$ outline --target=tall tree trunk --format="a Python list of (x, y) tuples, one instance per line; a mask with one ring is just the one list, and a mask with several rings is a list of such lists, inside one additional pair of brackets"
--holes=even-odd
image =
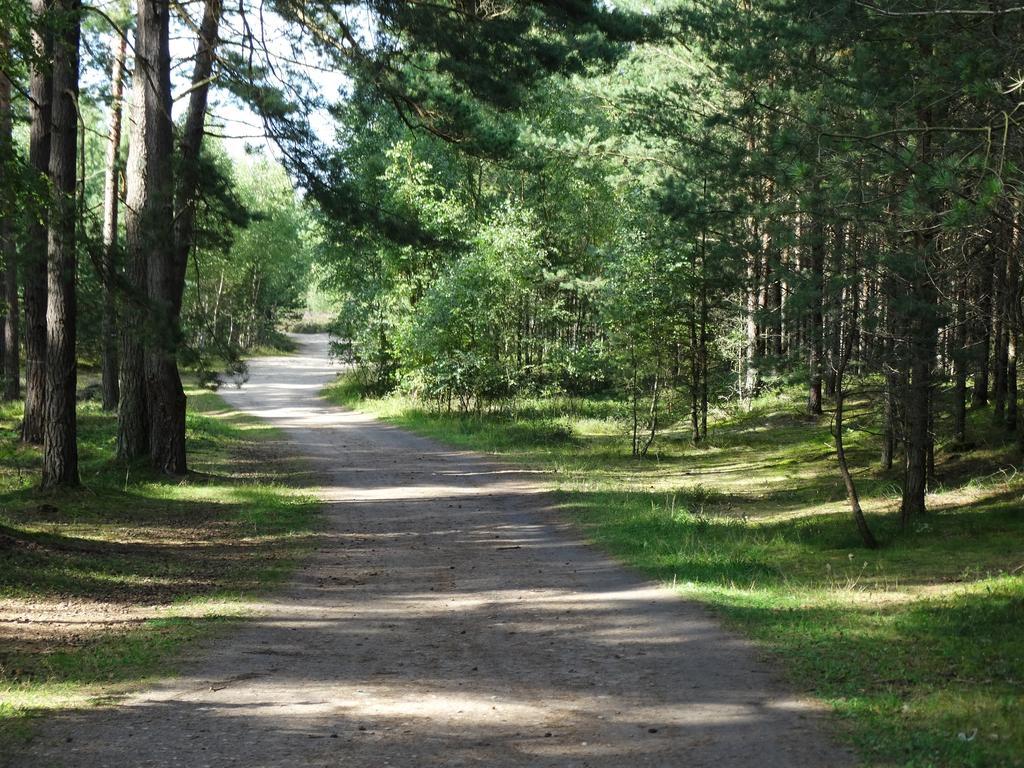
[(1014, 220), (1014, 232), (1010, 250), (1008, 254), (1007, 273), (1006, 332), (1007, 336), (1006, 403), (1006, 415), (1004, 423), (1007, 429), (1012, 431), (1016, 428), (1018, 413), (1017, 358), (1020, 329), (1021, 312), (1020, 256), (1019, 252), (1022, 242), (1020, 231), (1021, 215), (1019, 211), (1015, 211)]
[(54, 41), (52, 127), (50, 167), (53, 188), (48, 242), (46, 376), (45, 418), (42, 481), (43, 488), (78, 485), (78, 471), (76, 404), (77, 373), (76, 352), (76, 183), (76, 160), (78, 152), (78, 80), (79, 76), (80, 0), (57, 0), (55, 7), (58, 23)]
[[(22, 439), (27, 443), (42, 444), (44, 435), (44, 403), (46, 382), (47, 238), (46, 211), (33, 209), (28, 217), (22, 263), (25, 324), (25, 369), (26, 385)], [(32, 35), (36, 59), (30, 74), (30, 103), (29, 164), (38, 177), (41, 192), (48, 185), (51, 143), (52, 77), (47, 64), (52, 58), (53, 40), (47, 23), (52, 0), (31, 0), (35, 27)]]
[(116, 410), (119, 399), (119, 385), (116, 293), (113, 287), (118, 261), (118, 247), (117, 239), (119, 207), (118, 184), (120, 168), (124, 75), (127, 41), (125, 34), (115, 34), (114, 55), (111, 74), (112, 101), (105, 170), (103, 212), (103, 287), (104, 301), (101, 332), (102, 384), (102, 402), (104, 410)]
[(1007, 390), (1008, 338), (1006, 319), (1009, 301), (1009, 288), (1007, 280), (1007, 263), (1012, 260), (1012, 247), (1009, 236), (1008, 228), (1004, 227), (1001, 243), (1003, 247), (997, 257), (994, 278), (992, 325), (993, 352), (992, 359), (992, 396), (993, 408), (992, 417), (994, 425), (1002, 425), (1005, 418)]
[[(706, 231), (703, 230), (701, 240), (700, 281), (699, 297), (700, 307), (699, 341), (700, 347), (699, 361), (700, 375), (700, 386), (701, 414), (700, 437), (704, 442), (707, 438), (707, 427), (709, 392), (708, 377), (709, 364), (708, 345), (708, 322), (709, 316), (707, 276), (706, 243)], [(705, 181), (705, 195), (706, 193), (706, 179)]]
[(147, 187), (152, 169), (153, 162), (151, 149), (147, 143), (147, 113), (150, 102), (160, 103), (151, 93), (156, 87), (154, 65), (147, 34), (152, 34), (141, 25), (142, 17), (152, 15), (151, 2), (144, 0), (138, 7), (139, 22), (135, 35), (135, 64), (129, 125), (129, 147), (126, 165), (125, 257), (124, 276), (127, 287), (127, 294), (121, 306), (121, 320), (119, 332), (119, 385), (117, 455), (121, 460), (133, 460), (148, 453), (150, 433), (145, 368), (145, 343), (149, 332), (146, 282), (148, 253), (151, 239), (159, 238), (159, 229), (150, 234), (150, 220), (158, 217), (148, 205)]
[[(3, 399), (14, 400), (20, 396), (19, 320), (19, 303), (17, 285), (17, 256), (14, 239), (13, 209), (7, 202), (0, 211), (0, 256), (3, 260), (4, 268), (3, 292), (6, 309), (0, 341), (3, 345)], [(5, 153), (0, 159), (3, 163), (12, 159), (8, 154), (13, 149), (12, 124), (11, 82), (5, 74), (0, 71), (0, 152)], [(6, 53), (9, 47), (9, 36), (6, 30), (0, 30), (0, 49)]]
[(885, 381), (883, 400), (884, 413), (883, 421), (882, 445), (880, 462), (882, 470), (890, 470), (893, 465), (898, 436), (898, 424), (897, 393), (899, 377), (898, 373), (890, 364), (886, 362), (884, 375)]
[(19, 326), (19, 303), (17, 273), (17, 256), (10, 224), (5, 222), (4, 231), (0, 236), (5, 260), (4, 275), (4, 294), (7, 307), (7, 313), (4, 323), (3, 333), (4, 355), (4, 384), (3, 399), (8, 400), (17, 400), (20, 396), (20, 349)]
[(980, 261), (977, 279), (977, 306), (973, 329), (972, 345), (975, 349), (975, 374), (971, 405), (976, 408), (988, 405), (989, 389), (989, 357), (991, 342), (991, 318), (993, 307), (993, 274), (995, 267), (995, 251), (993, 246), (985, 249)]
[(128, 206), (135, 212), (126, 220), (131, 224), (129, 242), (130, 258), (145, 262), (145, 280), (150, 322), (145, 361), (145, 378), (148, 401), (150, 458), (154, 468), (166, 473), (181, 474), (186, 471), (185, 440), (185, 397), (177, 367), (176, 354), (179, 338), (178, 317), (181, 299), (183, 274), (175, 260), (174, 234), (173, 131), (171, 112), (169, 33), (169, 2), (165, 0), (144, 0), (139, 3), (136, 51), (136, 80), (142, 82), (141, 98), (136, 106), (142, 109), (135, 114), (137, 138), (134, 134), (131, 150), (135, 154), (130, 199), (136, 204)]
[[(854, 284), (841, 290), (847, 295), (841, 294), (830, 299), (829, 315), (830, 321), (828, 362), (825, 366), (825, 393), (831, 397), (835, 395), (836, 389), (837, 366), (842, 353), (843, 333), (841, 318), (844, 298), (848, 298), (856, 304), (859, 300)], [(834, 227), (833, 275), (841, 275), (845, 273), (845, 264), (846, 234), (844, 225), (839, 221)], [(856, 311), (849, 320), (856, 329)], [(856, 338), (856, 333), (851, 331), (850, 338), (852, 344)]]
[(846, 349), (842, 352), (835, 371), (835, 397), (836, 401), (833, 431), (838, 463), (844, 483), (855, 524), (865, 547), (875, 549), (878, 545), (862, 511), (858, 493), (847, 461), (843, 437), (845, 392), (844, 383), (844, 376), (853, 346), (852, 336), (847, 342)]
[(809, 370), (808, 413), (812, 415), (822, 415), (822, 388), (824, 347), (823, 332), (824, 274), (825, 252), (824, 224), (822, 215), (820, 180), (815, 178), (812, 190), (812, 220), (810, 226), (811, 235), (809, 244), (811, 296), (810, 330), (808, 366)]
[[(221, 0), (207, 0), (199, 33), (199, 41), (189, 106), (181, 141), (180, 180), (172, 196), (176, 213), (168, 219), (173, 222), (173, 238), (169, 249), (159, 247), (150, 250), (147, 268), (147, 290), (158, 319), (154, 342), (147, 360), (147, 385), (151, 400), (150, 417), (150, 453), (154, 467), (170, 474), (182, 474), (187, 468), (185, 437), (186, 401), (177, 366), (177, 354), (180, 337), (180, 317), (188, 256), (192, 247), (195, 211), (195, 198), (199, 184), (199, 158), (204, 130), (208, 96), (221, 12)], [(155, 6), (158, 10), (154, 23), (161, 21), (159, 63), (155, 74), (161, 90), (157, 97), (164, 101), (168, 119), (149, 125), (154, 148), (171, 142), (169, 66), (166, 11), (168, 6), (164, 3)], [(155, 205), (166, 206), (166, 189), (151, 189)], [(150, 180), (170, 179), (170, 171), (169, 167), (164, 173), (150, 171)]]
[[(936, 340), (933, 324), (930, 318), (920, 318), (911, 323), (911, 336), (908, 344), (910, 380), (905, 390), (906, 447), (905, 464), (905, 478), (901, 508), (901, 525), (905, 528), (911, 517), (925, 512), (925, 495), (927, 486), (930, 433), (930, 415), (932, 379)], [(915, 299), (930, 308), (935, 303), (928, 298), (933, 290), (927, 284), (929, 279), (922, 266), (914, 280)]]
[(968, 362), (966, 358), (966, 315), (965, 302), (967, 289), (965, 285), (959, 290), (956, 301), (954, 343), (953, 358), (954, 376), (953, 399), (952, 407), (953, 411), (954, 435), (956, 441), (963, 444), (966, 440), (966, 408), (967, 374)]
[(760, 389), (761, 381), (760, 361), (758, 357), (758, 328), (757, 323), (760, 271), (761, 273), (761, 253), (756, 249), (748, 255), (747, 276), (748, 285), (747, 289), (745, 323), (746, 338), (745, 367), (745, 374), (743, 382), (743, 396), (749, 401), (756, 397)]
[[(938, 324), (936, 288), (933, 275), (935, 240), (933, 212), (937, 203), (925, 192), (924, 206), (925, 214), (914, 235), (914, 260), (910, 276), (910, 299), (913, 304), (907, 324), (907, 363), (910, 379), (904, 391), (906, 428), (905, 437), (905, 476), (901, 506), (901, 527), (906, 528), (911, 518), (925, 512), (925, 497), (927, 489), (932, 436), (931, 429), (932, 376), (936, 353)], [(932, 156), (932, 134), (926, 131), (918, 137), (917, 158), (920, 169), (929, 169)], [(929, 106), (919, 111), (919, 124), (925, 127), (932, 125), (932, 112)], [(931, 53), (929, 44), (926, 49), (929, 58)]]
[[(218, 38), (219, 25), (222, 9), (222, 0), (206, 0), (203, 18), (200, 26), (197, 52), (191, 87), (189, 106), (180, 142), (180, 173), (176, 193), (176, 215), (174, 231), (175, 259), (180, 283), (183, 289), (187, 260), (193, 244), (196, 196), (199, 186), (200, 167), (199, 160), (204, 132), (209, 90)], [(178, 305), (179, 313), (181, 300), (179, 296)]]
[[(698, 328), (698, 318), (699, 306), (695, 296), (693, 302), (689, 307), (688, 328), (689, 333), (690, 395), (691, 440), (694, 445), (699, 444), (701, 437), (700, 427), (701, 357), (700, 342)], [(695, 249), (690, 255), (690, 264), (691, 280), (701, 280), (697, 268), (697, 254)]]

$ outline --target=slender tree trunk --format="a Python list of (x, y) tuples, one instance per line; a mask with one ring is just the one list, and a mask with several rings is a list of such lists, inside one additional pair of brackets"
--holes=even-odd
[(808, 414), (815, 415), (822, 415), (822, 374), (824, 350), (823, 341), (824, 270), (825, 256), (825, 238), (820, 199), (821, 195), (820, 180), (815, 178), (812, 191), (812, 210), (811, 233), (809, 246), (810, 264), (811, 299), (809, 352), (808, 365), (809, 369)]
[[(844, 298), (850, 298), (855, 304), (859, 301), (854, 284), (844, 289), (847, 296), (831, 297), (828, 314), (830, 319), (829, 338), (829, 359), (825, 367), (825, 393), (832, 398), (836, 390), (837, 365), (842, 353), (841, 347), (844, 339), (841, 318)], [(845, 273), (846, 239), (845, 228), (841, 222), (835, 225), (833, 263), (833, 274), (840, 275)], [(850, 319), (852, 328), (856, 328), (856, 312)], [(856, 337), (855, 332), (850, 334), (851, 344)]]
[(118, 185), (120, 162), (124, 75), (127, 41), (124, 35), (116, 34), (111, 75), (112, 101), (105, 170), (103, 224), (103, 288), (104, 300), (101, 335), (103, 410), (116, 410), (119, 399), (119, 383), (116, 293), (113, 288), (114, 278), (117, 271), (118, 251), (117, 235), (119, 208)]
[[(709, 372), (708, 337), (708, 322), (709, 312), (707, 296), (706, 258), (702, 255), (702, 270), (700, 293), (700, 361), (701, 418), (700, 435), (702, 441), (707, 441), (707, 429), (709, 394), (708, 376)], [(702, 245), (702, 254), (704, 250)]]
[(80, 0), (57, 0), (58, 30), (54, 40), (52, 128), (50, 167), (53, 189), (48, 242), (46, 376), (45, 420), (42, 480), (43, 488), (78, 485), (78, 472), (76, 405), (77, 372), (76, 353), (76, 207), (75, 192), (78, 131), (78, 89), (80, 22)]
[(966, 288), (962, 288), (956, 299), (955, 330), (955, 339), (953, 355), (954, 376), (953, 399), (952, 403), (955, 441), (963, 444), (966, 440), (966, 406), (967, 380), (966, 339), (966, 319), (965, 304)]
[(988, 247), (980, 260), (978, 279), (977, 312), (974, 323), (975, 371), (974, 386), (972, 396), (972, 406), (976, 408), (988, 405), (989, 389), (989, 363), (991, 340), (991, 318), (993, 307), (993, 274), (995, 267), (995, 254), (994, 247)]
[[(11, 83), (4, 72), (0, 69), (0, 182), (5, 178), (6, 171), (14, 158), (13, 147), (11, 104)], [(11, 190), (0, 188), (0, 261), (6, 277), (6, 268), (13, 258), (14, 254), (9, 218), (16, 208), (13, 204)], [(0, 315), (0, 371), (6, 371), (7, 325), (9, 310), (6, 300), (6, 282)], [(0, 62), (9, 60), (9, 32), (7, 27), (0, 27)], [(0, 385), (6, 391), (6, 373), (0, 374), (3, 380)]]
[[(698, 444), (701, 438), (700, 425), (700, 350), (698, 332), (697, 306), (691, 306), (689, 314), (690, 360), (690, 396), (691, 440), (694, 445)], [(690, 264), (696, 263), (694, 258)]]
[(836, 401), (833, 433), (837, 454), (837, 458), (854, 521), (865, 547), (873, 550), (879, 545), (868, 525), (861, 506), (858, 493), (852, 476), (850, 472), (845, 452), (843, 436), (845, 391), (844, 386), (844, 375), (853, 345), (850, 338), (836, 368), (835, 377), (835, 397)]
[(1005, 424), (1006, 428), (1011, 431), (1016, 428), (1018, 413), (1017, 354), (1019, 339), (1019, 332), (1015, 330), (1009, 334), (1008, 351), (1007, 406)]
[(7, 313), (4, 323), (3, 333), (4, 353), (4, 384), (3, 399), (8, 400), (17, 400), (20, 396), (20, 349), (19, 326), (19, 303), (17, 273), (17, 257), (13, 240), (13, 235), (8, 224), (5, 232), (1, 235), (5, 261), (4, 274), (4, 293), (7, 306)]
[[(4, 288), (3, 292), (6, 309), (0, 341), (3, 346), (3, 399), (16, 400), (20, 395), (19, 316), (19, 305), (17, 275), (17, 256), (14, 238), (13, 208), (4, 207), (0, 212), (0, 253), (4, 266)], [(13, 147), (12, 124), (11, 82), (5, 74), (0, 71), (0, 151), (6, 155)], [(3, 29), (0, 33), (0, 49), (6, 53), (9, 47), (9, 34)], [(11, 159), (6, 156), (0, 159), (5, 161)]]
[[(133, 76), (129, 147), (126, 169), (127, 187), (125, 221), (126, 239), (124, 276), (128, 291), (121, 308), (121, 323), (119, 331), (119, 388), (117, 454), (119, 459), (132, 460), (145, 455), (149, 449), (149, 423), (145, 371), (145, 341), (149, 333), (146, 284), (147, 263), (150, 238), (159, 237), (159, 228), (151, 235), (147, 227), (150, 219), (157, 217), (148, 205), (146, 190), (152, 165), (151, 150), (147, 142), (147, 113), (156, 76), (146, 30), (139, 24), (135, 36), (135, 68)], [(139, 17), (152, 14), (148, 0), (139, 5)]]
[(881, 458), (880, 462), (882, 470), (890, 470), (893, 464), (897, 440), (897, 430), (898, 418), (897, 403), (898, 373), (889, 365), (885, 366), (885, 384), (883, 406), (884, 410)]
[[(932, 439), (931, 426), (932, 375), (936, 354), (938, 324), (937, 319), (937, 297), (931, 269), (934, 263), (935, 236), (931, 211), (935, 210), (935, 201), (926, 198), (927, 213), (914, 236), (915, 262), (911, 279), (910, 298), (914, 305), (907, 326), (909, 332), (907, 341), (909, 381), (905, 391), (905, 417), (906, 421), (905, 444), (905, 477), (901, 507), (901, 527), (906, 528), (911, 518), (925, 512), (925, 498), (928, 481)], [(928, 131), (919, 135), (917, 152), (920, 167), (927, 168), (931, 162), (932, 136)], [(920, 110), (919, 123), (924, 126), (932, 125), (932, 115), (930, 107)]]
[[(652, 389), (651, 399), (651, 403), (649, 411), (648, 435), (643, 444), (640, 455), (645, 458), (656, 436), (658, 424), (658, 411), (660, 391), (660, 377), (658, 373), (655, 373)], [(660, 360), (657, 367), (660, 369)]]
[[(700, 312), (699, 327), (699, 348), (700, 404), (701, 420), (699, 436), (702, 441), (707, 440), (708, 388), (708, 331), (707, 327), (709, 312), (707, 294), (707, 283), (708, 279), (707, 268), (707, 233), (705, 216), (705, 226), (702, 227), (700, 248), (699, 295)], [(703, 188), (702, 203), (706, 209), (707, 201), (707, 189), (708, 183), (706, 175), (703, 180)]]
[[(935, 342), (930, 321), (920, 320), (912, 324), (912, 337), (908, 346), (910, 350), (910, 380), (905, 393), (906, 442), (905, 477), (901, 510), (901, 524), (905, 527), (912, 516), (925, 513), (925, 497), (928, 474), (928, 461), (930, 438), (930, 407), (932, 383), (932, 369), (935, 351)], [(918, 300), (926, 300), (924, 295), (930, 291), (919, 284), (916, 290)], [(917, 283), (926, 281), (928, 277), (917, 277)]]
[(1012, 250), (1006, 233), (1004, 233), (1003, 242), (1005, 249), (997, 256), (993, 296), (992, 336), (993, 343), (992, 378), (993, 424), (1002, 425), (1005, 417), (1007, 389), (1008, 338), (1006, 321), (1008, 304), (1007, 264), (1012, 258)]
[(761, 383), (760, 361), (758, 357), (758, 331), (757, 322), (760, 272), (761, 268), (759, 251), (755, 250), (749, 254), (747, 269), (747, 292), (745, 322), (746, 342), (745, 365), (745, 375), (743, 383), (743, 396), (750, 402), (756, 397), (760, 389)]
[[(207, 0), (200, 28), (188, 110), (180, 142), (180, 173), (176, 193), (176, 217), (174, 230), (175, 260), (179, 280), (183, 288), (188, 257), (193, 243), (195, 214), (195, 199), (199, 187), (200, 173), (199, 161), (206, 118), (209, 88), (217, 44), (222, 7), (221, 0)], [(180, 297), (178, 301), (180, 311)]]
[(885, 305), (884, 333), (880, 342), (884, 382), (883, 406), (884, 410), (881, 458), (881, 468), (888, 471), (892, 468), (898, 443), (902, 437), (902, 422), (898, 406), (900, 391), (901, 375), (897, 367), (902, 354), (897, 344), (897, 339), (903, 331), (896, 311), (896, 282), (891, 274), (886, 274), (882, 281), (881, 291), (886, 301)]
[(1020, 326), (1020, 302), (1021, 298), (1020, 281), (1020, 262), (1019, 249), (1021, 245), (1021, 238), (1019, 232), (1020, 215), (1018, 211), (1014, 216), (1015, 226), (1010, 248), (1007, 258), (1007, 277), (1005, 311), (1005, 328), (1007, 353), (1006, 360), (1006, 415), (1003, 423), (1008, 430), (1015, 430), (1017, 419), (1017, 355)]
[(640, 452), (640, 394), (639, 390), (640, 386), (637, 380), (638, 364), (635, 352), (631, 354), (633, 367), (633, 453), (634, 457), (639, 456)]
[[(47, 241), (47, 211), (35, 209), (30, 213), (26, 227), (26, 239), (22, 257), (25, 324), (25, 369), (26, 385), (22, 439), (27, 443), (42, 444), (44, 436), (44, 405), (46, 381)], [(30, 73), (30, 103), (29, 164), (38, 177), (40, 197), (48, 184), (51, 144), (52, 77), (46, 63), (52, 60), (53, 41), (47, 23), (52, 0), (32, 0), (32, 11), (34, 19), (33, 42), (37, 59)]]

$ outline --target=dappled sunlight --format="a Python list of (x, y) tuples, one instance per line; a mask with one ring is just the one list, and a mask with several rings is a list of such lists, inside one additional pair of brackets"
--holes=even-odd
[[(244, 740), (248, 765), (344, 764), (354, 766), (484, 765), (619, 768), (625, 763), (656, 768), (671, 764), (783, 767), (812, 757), (830, 766), (846, 765), (850, 757), (826, 740), (817, 720), (821, 709), (790, 694), (747, 642), (723, 629), (705, 610), (628, 571), (580, 541), (542, 486), (562, 473), (524, 471), (381, 424), (368, 415), (331, 408), (316, 393), (335, 373), (320, 362), (326, 340), (320, 337), (300, 356), (253, 361), (251, 384), (223, 394), (235, 407), (260, 414), (300, 443), (330, 517), (330, 529), (316, 536), (316, 556), (287, 590), (256, 605), (258, 615), (180, 678), (124, 699), (116, 718), (102, 711), (80, 711), (60, 720), (38, 754), (60, 747), (64, 733), (75, 739), (78, 760), (98, 762), (125, 728), (136, 734), (136, 758), (160, 764), (170, 754), (183, 763), (204, 764), (204, 746)], [(242, 487), (213, 483), (222, 501), (243, 508), (260, 502)]]
[[(891, 531), (891, 494), (865, 476), (867, 511), (888, 545), (870, 554), (858, 547), (827, 446), (817, 436), (788, 448), (755, 431), (764, 444), (746, 445), (743, 421), (713, 448), (679, 446), (642, 462), (616, 454), (615, 436), (591, 438), (574, 429), (574, 443), (514, 448), (539, 461), (523, 469), (381, 424), (367, 414), (331, 408), (317, 393), (336, 373), (308, 354), (253, 362), (253, 383), (224, 396), (240, 409), (260, 413), (305, 450), (302, 466), (280, 466), (281, 477), (317, 486), (331, 525), (314, 536), (316, 556), (287, 590), (251, 606), (253, 618), (175, 680), (124, 698), (116, 718), (100, 710), (71, 713), (52, 729), (54, 751), (71, 735), (84, 765), (102, 761), (105, 745), (130, 728), (145, 759), (160, 765), (168, 756), (202, 765), (213, 742), (244, 742), (249, 765), (344, 764), (359, 768), (479, 765), (619, 768), (623, 765), (842, 766), (852, 761), (824, 735), (821, 706), (792, 693), (750, 642), (728, 631), (700, 604), (678, 599), (680, 594), (712, 602), (729, 618), (785, 652), (798, 680), (814, 678), (830, 699), (884, 712), (893, 695), (920, 702), (924, 684), (908, 676), (901, 640), (911, 634), (920, 657), (942, 660), (979, 617), (1010, 625), (1019, 612), (1011, 588), (997, 576), (1014, 547), (991, 512), (974, 540), (986, 542), (986, 558), (967, 569), (946, 532), (967, 524), (942, 505), (1011, 503), (1021, 486), (1000, 480), (934, 495), (933, 538), (951, 543), (937, 560), (934, 539), (927, 546)], [(261, 516), (261, 492), (212, 476), (181, 492), (209, 495), (244, 519)], [(962, 659), (955, 673), (976, 681), (976, 702), (1002, 729), (998, 705), (1008, 670), (985, 671)], [(664, 585), (656, 586), (584, 544), (569, 515), (604, 546)], [(845, 681), (868, 674), (872, 688), (851, 691)], [(243, 526), (232, 546), (250, 546)]]

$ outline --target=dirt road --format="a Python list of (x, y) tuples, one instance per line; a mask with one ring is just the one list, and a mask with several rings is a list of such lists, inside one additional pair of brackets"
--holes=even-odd
[(326, 337), (304, 337), (302, 356), (253, 361), (250, 382), (239, 392), (226, 392), (228, 402), (282, 427), (313, 468), (330, 520), (318, 550), (290, 587), (268, 601), (259, 615), (188, 663), (183, 675), (128, 698), (122, 705), (63, 715), (46, 724), (28, 754), (14, 757), (17, 766), (190, 766), (341, 766), (355, 768), (450, 766), (638, 768), (642, 766), (796, 768), (853, 765), (852, 757), (833, 743), (821, 711), (791, 694), (751, 645), (722, 629), (702, 608), (634, 575), (578, 541), (556, 519), (532, 477), (326, 404), (316, 393), (336, 372), (326, 363)]

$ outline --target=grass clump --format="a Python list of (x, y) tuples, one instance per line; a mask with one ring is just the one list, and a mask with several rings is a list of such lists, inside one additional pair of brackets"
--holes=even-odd
[[(687, 434), (670, 430), (657, 440), (647, 460), (632, 459), (615, 402), (557, 399), (526, 401), (502, 413), (465, 417), (436, 411), (405, 396), (366, 398), (343, 376), (325, 392), (332, 401), (371, 412), (391, 423), (460, 446), (482, 450), (543, 470), (560, 504), (597, 543), (627, 563), (711, 606), (722, 618), (772, 651), (798, 682), (831, 704), (866, 763), (877, 766), (1024, 766), (1024, 554), (1021, 547), (1024, 483), (1015, 468), (1020, 459), (1010, 442), (986, 428), (992, 414), (982, 409), (971, 414), (972, 434), (980, 436), (972, 452), (940, 452), (939, 485), (927, 498), (932, 511), (904, 533), (897, 526), (899, 474), (875, 470), (877, 447), (871, 434), (850, 432), (847, 449), (869, 521), (884, 546), (875, 552), (861, 549), (836, 467), (828, 419), (812, 420), (802, 415), (802, 393), (782, 391), (755, 403), (749, 410), (716, 414), (705, 446), (690, 446)], [(534, 439), (550, 422), (565, 425), (571, 440)]]

